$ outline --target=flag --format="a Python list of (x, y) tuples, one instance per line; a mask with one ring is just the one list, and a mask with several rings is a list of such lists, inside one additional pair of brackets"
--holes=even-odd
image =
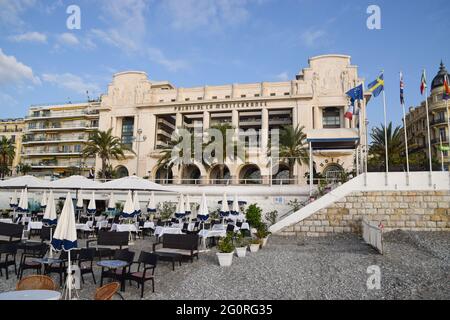
[(358, 86), (354, 88), (353, 88), (346, 93), (353, 101), (353, 102), (357, 100), (363, 100), (363, 93), (364, 89), (362, 84)]
[(443, 99), (445, 100), (449, 100), (450, 98), (450, 85), (448, 75), (447, 73), (444, 77), (444, 85), (443, 83), (444, 88)]
[(352, 121), (354, 112), (354, 106), (355, 105), (351, 104), (348, 109), (346, 113), (345, 114), (345, 118), (350, 119), (348, 120)]
[(373, 96), (376, 97), (384, 90), (384, 75), (382, 72), (379, 77), (368, 85), (369, 91), (372, 92)]
[(426, 79), (425, 70), (424, 70), (422, 74), (421, 81), (421, 85), (420, 90), (422, 95), (424, 94), (425, 90), (427, 87)]
[(403, 106), (405, 102), (404, 97), (404, 85), (403, 74), (404, 73), (400, 72), (400, 101)]

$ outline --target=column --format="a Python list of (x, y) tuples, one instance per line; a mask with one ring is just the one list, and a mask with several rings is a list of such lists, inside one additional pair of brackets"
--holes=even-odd
[(313, 153), (312, 142), (309, 142), (309, 171), (310, 189), (310, 197), (312, 196), (313, 190), (314, 181), (313, 170)]
[(269, 109), (266, 108), (262, 109), (262, 118), (261, 139), (260, 150), (262, 153), (262, 157), (265, 157), (267, 154), (268, 139), (269, 133), (269, 119), (268, 110)]
[(175, 125), (176, 129), (183, 127), (183, 115), (181, 113), (177, 113), (176, 116), (176, 121)]

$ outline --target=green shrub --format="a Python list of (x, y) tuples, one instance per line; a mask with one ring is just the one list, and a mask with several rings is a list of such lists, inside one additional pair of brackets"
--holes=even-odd
[(261, 219), (262, 209), (255, 204), (251, 204), (246, 211), (246, 217), (247, 221), (250, 225), (251, 226), (256, 228), (261, 222)]
[(257, 230), (256, 235), (258, 239), (263, 239), (267, 237), (270, 233), (268, 230), (267, 224), (264, 223), (260, 223), (257, 228)]
[(230, 253), (234, 252), (235, 248), (234, 244), (232, 239), (233, 235), (232, 233), (228, 233), (226, 237), (220, 240), (217, 246), (218, 249), (220, 253)]
[(265, 214), (265, 219), (272, 225), (276, 223), (278, 215), (278, 211), (276, 210), (269, 212)]
[(243, 234), (241, 233), (239, 233), (236, 238), (235, 241), (235, 247), (236, 247), (240, 248), (248, 246), (249, 242), (249, 239), (245, 238)]
[(169, 202), (166, 201), (166, 202), (159, 203), (157, 208), (157, 212), (161, 218), (163, 220), (167, 220), (171, 218), (175, 213), (176, 209), (176, 204)]

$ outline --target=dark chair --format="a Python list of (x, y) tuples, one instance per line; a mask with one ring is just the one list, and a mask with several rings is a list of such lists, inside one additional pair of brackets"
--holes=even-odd
[(79, 253), (78, 258), (78, 265), (80, 269), (82, 283), (84, 284), (84, 279), (83, 275), (86, 274), (92, 274), (92, 275), (94, 283), (95, 285), (96, 283), (95, 275), (93, 270), (95, 254), (96, 252), (95, 248), (82, 248)]
[[(44, 273), (46, 274), (50, 274), (55, 273), (59, 274), (60, 284), (60, 286), (63, 286), (63, 277), (65, 280), (66, 274), (66, 270), (67, 268), (66, 261), (68, 261), (68, 253), (65, 251), (61, 251), (61, 252), (58, 259), (62, 261), (58, 263), (54, 263), (46, 266), (45, 269)], [(71, 263), (76, 262), (78, 254), (77, 250), (71, 250), (70, 253)]]
[(97, 239), (93, 239), (86, 242), (87, 248), (91, 247), (95, 242), (99, 258), (107, 257), (111, 258), (114, 254), (114, 249), (118, 248), (121, 249), (125, 246), (128, 246), (129, 236), (129, 232), (111, 232), (100, 230), (98, 233)]
[(239, 228), (241, 228), (243, 223), (239, 221), (237, 223), (236, 221), (236, 226)]
[(44, 243), (40, 243), (38, 244), (25, 246), (23, 253), (22, 253), (18, 272), (17, 277), (22, 280), (23, 271), (29, 269), (36, 270), (37, 274), (41, 274), (41, 264), (32, 260), (37, 259), (43, 259), (48, 249), (48, 245)]
[(138, 289), (141, 285), (141, 297), (143, 299), (145, 282), (152, 281), (152, 292), (155, 292), (154, 281), (154, 277), (155, 269), (157, 264), (158, 256), (155, 254), (142, 251), (140, 254), (138, 261), (132, 263), (135, 264), (139, 264), (136, 272), (131, 271), (131, 265), (128, 273), (126, 277), (130, 282), (134, 281), (138, 283)]
[(82, 224), (84, 224), (88, 222), (89, 218), (87, 217), (80, 217), (79, 223)]
[(231, 224), (228, 224), (226, 230), (227, 233), (232, 232), (230, 233), (234, 233), (235, 226)]
[[(16, 254), (17, 256), (17, 244), (13, 243), (6, 243), (0, 245), (0, 276), (3, 276), (2, 271), (2, 269), (5, 269), (6, 276), (6, 280), (8, 280), (9, 276), (9, 267), (14, 266), (14, 271), (17, 276)], [(2, 261), (2, 256), (4, 256), (4, 258)]]
[(156, 226), (162, 226), (163, 227), (165, 225), (163, 221), (159, 219), (158, 219), (156, 223)]
[(189, 232), (188, 227), (189, 227), (189, 223), (184, 223), (182, 228), (182, 232), (184, 233), (188, 233)]
[(134, 259), (135, 253), (126, 249), (116, 250), (113, 260), (118, 260), (127, 262), (129, 265), (123, 268), (114, 270), (110, 269), (105, 270), (102, 266), (101, 277), (101, 287), (103, 284), (103, 278), (109, 278), (115, 280), (120, 281), (122, 285), (122, 290), (125, 290), (124, 282), (125, 282), (127, 274)]

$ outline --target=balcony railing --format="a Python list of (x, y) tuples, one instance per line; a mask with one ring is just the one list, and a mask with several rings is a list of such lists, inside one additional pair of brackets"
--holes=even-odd
[(26, 116), (25, 119), (31, 120), (35, 119), (52, 118), (63, 118), (78, 117), (91, 116), (99, 115), (99, 111), (90, 111), (82, 110), (84, 111), (74, 112), (66, 112), (62, 111), (54, 112), (42, 112)]
[(41, 130), (64, 129), (75, 129), (73, 130), (80, 129), (97, 129), (99, 125), (93, 125), (86, 123), (71, 123), (67, 124), (62, 124), (64, 125), (58, 124), (44, 125), (28, 126), (28, 130), (30, 131), (37, 130)]
[(84, 136), (76, 136), (72, 137), (58, 137), (50, 138), (38, 137), (34, 137), (30, 139), (28, 138), (24, 138), (23, 140), (23, 144), (32, 143), (49, 143), (70, 142), (85, 142), (89, 139), (88, 138)]

